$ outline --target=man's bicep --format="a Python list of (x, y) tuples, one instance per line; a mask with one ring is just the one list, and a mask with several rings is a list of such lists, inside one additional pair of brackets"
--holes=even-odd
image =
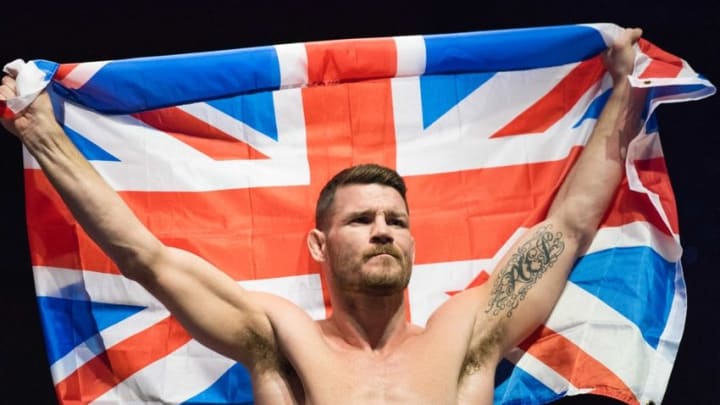
[(162, 303), (194, 338), (215, 351), (239, 361), (249, 366), (254, 365), (258, 357), (265, 359), (271, 357), (270, 352), (277, 352), (274, 334), (264, 304), (270, 299), (266, 295), (245, 290), (233, 279), (210, 263), (191, 253), (169, 247), (155, 266), (152, 279), (143, 281), (143, 285)]

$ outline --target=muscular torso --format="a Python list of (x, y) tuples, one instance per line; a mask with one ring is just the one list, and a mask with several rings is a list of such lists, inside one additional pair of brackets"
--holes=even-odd
[(493, 358), (481, 365), (467, 366), (469, 330), (467, 325), (457, 324), (450, 328), (453, 316), (444, 316), (442, 321), (428, 324), (427, 329), (408, 325), (398, 337), (396, 344), (386, 350), (363, 349), (348, 343), (325, 321), (316, 322), (297, 313), (283, 313), (272, 323), (283, 326), (275, 332), (283, 355), (280, 364), (267, 367), (257, 367), (252, 371), (255, 401), (260, 404), (492, 404), (495, 363)]

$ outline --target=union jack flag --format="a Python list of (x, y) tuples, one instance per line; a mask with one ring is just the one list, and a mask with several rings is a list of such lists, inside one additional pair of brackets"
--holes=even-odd
[[(522, 232), (541, 220), (557, 188), (582, 149), (612, 87), (599, 56), (621, 29), (609, 23), (422, 36), (407, 36), (289, 44), (226, 51), (71, 64), (37, 60), (55, 102), (58, 118), (75, 144), (153, 232), (167, 244), (192, 251), (215, 264), (248, 289), (271, 291), (292, 300), (318, 320), (326, 315), (327, 297), (319, 270), (306, 251), (303, 237), (314, 226), (313, 207), (321, 186), (337, 171), (355, 163), (374, 162), (395, 168), (407, 180), (417, 253), (408, 295), (412, 322), (423, 325), (433, 310), (458, 291), (483, 283), (499, 258)], [(627, 174), (590, 249), (575, 266), (562, 297), (546, 324), (507, 356), (497, 370), (495, 403), (542, 404), (570, 394), (594, 393), (634, 404), (662, 401), (683, 330), (686, 304), (675, 202), (657, 132), (655, 110), (660, 103), (694, 100), (714, 94), (715, 88), (684, 61), (642, 39), (638, 46), (633, 85), (650, 88), (640, 133), (628, 149)], [(138, 285), (126, 279), (75, 222), (31, 156), (25, 152), (27, 220), (34, 276), (54, 385), (61, 404), (170, 403), (252, 403), (250, 380), (244, 368), (196, 343), (162, 305)]]

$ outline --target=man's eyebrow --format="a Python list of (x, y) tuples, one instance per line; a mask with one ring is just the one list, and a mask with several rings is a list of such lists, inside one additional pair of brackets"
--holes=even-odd
[(365, 216), (370, 215), (374, 216), (376, 212), (375, 210), (371, 209), (365, 209), (367, 210), (348, 211), (344, 216), (344, 218), (356, 217), (361, 216)]
[(346, 218), (358, 216), (367, 216), (365, 215), (375, 216), (379, 212), (383, 212), (387, 216), (396, 217), (394, 218), (402, 217), (406, 218), (410, 216), (407, 212), (398, 210), (385, 210), (368, 209), (364, 210), (350, 211), (343, 216)]
[(408, 212), (395, 210), (389, 210), (391, 211), (386, 211), (386, 215), (389, 216), (391, 216), (397, 218), (408, 218), (409, 216)]

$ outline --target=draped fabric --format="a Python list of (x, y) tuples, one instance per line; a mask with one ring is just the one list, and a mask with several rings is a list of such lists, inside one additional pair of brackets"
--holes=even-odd
[[(166, 244), (186, 249), (212, 262), (248, 289), (269, 291), (290, 299), (318, 320), (326, 316), (328, 297), (317, 267), (305, 249), (305, 233), (314, 227), (314, 204), (321, 187), (334, 173), (352, 164), (374, 162), (395, 168), (406, 180), (417, 252), (408, 294), (411, 321), (423, 325), (433, 310), (455, 293), (484, 282), (501, 256), (523, 231), (541, 221), (554, 194), (591, 133), (612, 86), (599, 56), (621, 29), (610, 23), (420, 36), (405, 36), (289, 44), (223, 51), (70, 64), (33, 60), (44, 73), (60, 121), (75, 144), (139, 217)], [(631, 84), (649, 88), (641, 131), (629, 148), (624, 179), (589, 251), (577, 262), (562, 296), (548, 321), (499, 364), (496, 380), (496, 404), (542, 404), (567, 395), (595, 393), (633, 404), (662, 401), (683, 330), (686, 306), (676, 208), (658, 133), (655, 107), (663, 103), (693, 100), (714, 94), (715, 87), (682, 60), (641, 39)], [(249, 375), (242, 366), (196, 343), (160, 303), (119, 271), (79, 227), (28, 153), (24, 154), (28, 230), (35, 283), (54, 384), (61, 403), (252, 403)]]

